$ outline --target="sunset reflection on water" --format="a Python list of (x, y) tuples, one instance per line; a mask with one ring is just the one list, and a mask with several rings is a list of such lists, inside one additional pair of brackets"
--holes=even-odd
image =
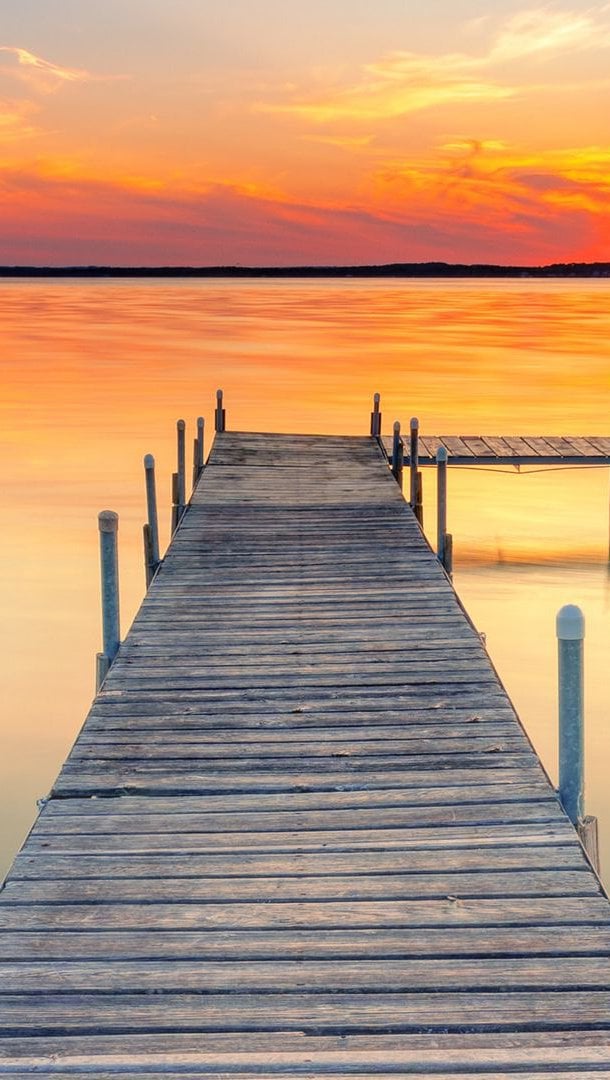
[[(599, 281), (168, 281), (5, 281), (0, 283), (2, 358), (2, 653), (4, 700), (2, 784), (3, 864), (10, 860), (33, 816), (35, 800), (48, 790), (85, 715), (93, 690), (93, 658), (100, 645), (96, 513), (105, 507), (119, 511), (123, 633), (144, 594), (140, 528), (144, 519), (143, 454), (155, 453), (162, 500), (162, 533), (167, 540), (176, 418), (186, 418), (191, 439), (197, 414), (205, 415), (209, 433), (216, 388), (223, 386), (230, 429), (367, 434), (373, 391), (381, 391), (385, 431), (417, 414), (423, 434), (610, 434), (610, 283)], [(548, 769), (555, 770), (555, 611), (565, 602), (581, 603), (587, 616), (588, 811), (601, 817), (602, 857), (610, 870), (610, 799), (604, 779), (609, 764), (607, 658), (610, 653), (608, 550), (608, 469), (536, 471), (450, 469), (448, 522), (455, 541), (456, 586), (477, 626), (487, 633), (489, 651)], [(424, 472), (425, 524), (434, 536), (434, 474)]]

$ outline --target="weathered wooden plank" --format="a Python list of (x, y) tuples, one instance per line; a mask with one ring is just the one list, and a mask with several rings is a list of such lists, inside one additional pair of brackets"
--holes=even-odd
[[(443, 846), (456, 849), (463, 845), (476, 846), (483, 843), (524, 842), (561, 841), (570, 837), (570, 827), (559, 817), (553, 821), (518, 821), (505, 824), (486, 823), (446, 825), (387, 829), (343, 829), (339, 831), (296, 831), (252, 833), (244, 831), (217, 833), (147, 833), (73, 834), (59, 833), (53, 836), (53, 851), (58, 852), (105, 853), (132, 852), (136, 853), (190, 851), (292, 851), (388, 849)], [(27, 845), (28, 853), (47, 850), (50, 845), (48, 836), (35, 832), (30, 835)]]
[(409, 807), (307, 810), (221, 812), (217, 811), (196, 813), (176, 812), (165, 815), (144, 812), (139, 816), (107, 813), (103, 816), (80, 816), (42, 817), (36, 825), (33, 836), (90, 835), (141, 833), (174, 833), (285, 832), (289, 831), (338, 832), (342, 829), (370, 831), (415, 827), (420, 828), (435, 825), (486, 824), (518, 822), (563, 822), (564, 816), (559, 803), (548, 800), (540, 802), (493, 802), (483, 807), (479, 804), (446, 804), (439, 806), (424, 805)]
[(132, 960), (233, 960), (318, 959), (326, 961), (375, 958), (380, 962), (408, 957), (425, 959), (516, 957), (599, 956), (607, 962), (610, 957), (610, 925), (573, 924), (568, 922), (564, 925), (500, 926), (439, 926), (366, 929), (353, 924), (347, 929), (325, 928), (323, 934), (317, 929), (216, 930), (210, 929), (148, 930), (142, 927), (137, 931), (122, 929), (108, 930), (97, 927), (93, 930), (13, 930), (0, 933), (0, 956), (5, 960), (109, 960), (115, 963)]
[[(43, 1048), (41, 1040), (7, 1037), (2, 1043), (7, 1070), (20, 1065), (41, 1069), (47, 1064), (53, 1070), (79, 1077), (90, 1076), (92, 1068), (109, 1068), (110, 1073), (96, 1072), (96, 1077), (107, 1077), (118, 1074), (128, 1077), (154, 1074), (167, 1068), (189, 1078), (210, 1073), (221, 1078), (272, 1075), (280, 1080), (295, 1075), (309, 1077), (351, 1074), (365, 1080), (387, 1073), (416, 1080), (433, 1075), (442, 1080), (459, 1075), (478, 1076), (484, 1079), (522, 1075), (532, 1080), (551, 1074), (558, 1078), (604, 1076), (604, 1066), (610, 1064), (607, 1032), (576, 1029), (518, 1032), (475, 1032), (419, 1034), (365, 1034), (315, 1035), (303, 1032), (279, 1032), (217, 1033), (83, 1036), (47, 1037)], [(126, 1047), (132, 1054), (134, 1073), (126, 1072)], [(86, 1067), (86, 1074), (74, 1071)], [(531, 1072), (540, 1066), (542, 1073)]]
[(460, 438), (476, 458), (481, 458), (486, 460), (495, 456), (494, 452), (487, 442), (485, 437), (468, 435), (461, 435)]
[[(339, 757), (364, 758), (374, 764), (385, 755), (401, 762), (406, 757), (425, 758), (430, 745), (428, 740), (406, 739), (351, 741), (317, 741), (314, 737), (304, 743), (259, 743), (224, 745), (220, 742), (199, 744), (177, 735), (173, 738), (154, 738), (145, 744), (140, 740), (125, 741), (118, 744), (108, 739), (97, 739), (91, 742), (84, 738), (78, 739), (72, 758), (85, 761), (130, 760), (171, 762), (181, 760), (190, 761), (236, 761), (245, 760), (249, 762), (286, 762), (297, 757), (300, 763), (315, 757), (326, 759)], [(437, 748), (442, 756), (453, 754), (470, 755), (521, 752), (529, 749), (524, 736), (517, 734), (513, 737), (449, 737), (437, 740)]]
[(512, 958), (473, 960), (463, 957), (458, 960), (385, 960), (381, 966), (378, 961), (290, 961), (280, 960), (248, 962), (174, 961), (171, 965), (162, 961), (126, 961), (112, 965), (101, 961), (33, 961), (27, 965), (0, 963), (0, 1006), (4, 995), (38, 991), (42, 985), (48, 994), (73, 992), (87, 995), (100, 992), (118, 993), (214, 993), (256, 994), (300, 991), (304, 994), (350, 990), (356, 993), (381, 993), (450, 992), (532, 991), (537, 988), (549, 992), (563, 991), (566, 985), (578, 985), (582, 990), (610, 990), (610, 967), (607, 958), (555, 957), (549, 958)]
[(610, 992), (601, 990), (542, 993), (531, 992), (473, 993), (454, 992), (387, 994), (240, 994), (91, 994), (81, 995), (32, 993), (3, 995), (0, 1030), (13, 1035), (29, 1032), (33, 1011), (48, 1034), (90, 1032), (194, 1031), (267, 1030), (280, 1026), (285, 1030), (309, 1030), (313, 1032), (387, 1031), (482, 1030), (522, 1025), (537, 1031), (562, 1024), (593, 1024), (610, 1031)]
[(608, 902), (604, 896), (553, 897), (540, 895), (522, 898), (457, 898), (450, 894), (445, 899), (298, 903), (294, 902), (232, 903), (228, 905), (197, 903), (54, 904), (18, 905), (0, 902), (0, 929), (18, 931), (69, 929), (73, 930), (180, 929), (338, 929), (349, 925), (355, 928), (437, 927), (572, 924), (589, 924), (608, 925)]
[(92, 903), (98, 905), (109, 903), (193, 903), (204, 902), (227, 903), (283, 901), (326, 902), (443, 899), (452, 895), (456, 902), (472, 897), (479, 898), (533, 896), (540, 893), (550, 896), (594, 896), (599, 894), (599, 885), (586, 866), (578, 871), (547, 870), (543, 871), (463, 872), (456, 871), (447, 874), (395, 872), (391, 874), (307, 876), (256, 878), (234, 876), (221, 879), (214, 877), (192, 878), (24, 881), (10, 880), (4, 885), (2, 902), (8, 905)]
[[(401, 850), (338, 853), (324, 850), (306, 854), (209, 854), (177, 853), (170, 855), (62, 855), (43, 852), (29, 853), (27, 847), (13, 863), (8, 881), (112, 878), (110, 879), (220, 877), (282, 878), (300, 876), (319, 876), (339, 874), (452, 873), (456, 871), (455, 849), (410, 850), (407, 859)], [(500, 847), (467, 848), (460, 851), (458, 872), (508, 870), (587, 870), (588, 866), (581, 848), (576, 842), (571, 844), (522, 847)]]
[[(262, 793), (305, 791), (330, 791), (343, 788), (365, 791), (391, 789), (401, 785), (409, 788), (428, 787), (433, 783), (450, 786), (469, 783), (467, 778), (484, 783), (522, 780), (528, 773), (523, 769), (490, 769), (486, 767), (440, 771), (434, 769), (383, 771), (371, 768), (360, 774), (344, 769), (322, 774), (318, 771), (274, 772), (235, 772), (214, 773), (210, 770), (189, 773), (146, 769), (142, 765), (119, 769), (107, 766), (102, 770), (85, 769), (81, 764), (73, 773), (67, 762), (53, 789), (62, 797), (80, 796), (84, 793), (92, 794), (112, 792), (116, 794), (177, 794)], [(529, 770), (537, 780), (541, 775), (538, 767)]]

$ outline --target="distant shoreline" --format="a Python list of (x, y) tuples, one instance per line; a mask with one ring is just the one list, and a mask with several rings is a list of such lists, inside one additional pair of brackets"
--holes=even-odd
[(208, 266), (107, 266), (103, 265), (71, 266), (0, 266), (0, 277), (36, 277), (63, 278), (67, 277), (142, 278), (364, 278), (587, 278), (610, 277), (610, 262), (596, 263), (560, 263), (538, 266), (507, 266), (492, 264), (453, 264), (442, 262), (396, 263), (373, 265), (335, 266)]

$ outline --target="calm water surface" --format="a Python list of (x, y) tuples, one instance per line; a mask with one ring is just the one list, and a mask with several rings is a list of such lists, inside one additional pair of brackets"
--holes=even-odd
[[(119, 511), (123, 628), (125, 632), (144, 593), (140, 530), (144, 517), (142, 456), (151, 450), (156, 456), (167, 527), (176, 418), (211, 420), (216, 386), (225, 388), (229, 427), (237, 429), (366, 434), (373, 391), (381, 391), (385, 428), (418, 414), (423, 433), (490, 434), (610, 434), (610, 283), (603, 281), (239, 282), (235, 281), (0, 281), (2, 401), (0, 604), (3, 717), (0, 789), (0, 869), (6, 868), (34, 817), (36, 800), (47, 792), (81, 724), (93, 694), (94, 654), (100, 646), (96, 512), (106, 507)], [(454, 535), (457, 588), (479, 629), (487, 633), (489, 651), (548, 770), (556, 777), (555, 612), (565, 602), (580, 603), (587, 616), (587, 811), (599, 815), (604, 866), (610, 874), (610, 688), (607, 677), (610, 642), (607, 470), (476, 471), (453, 469), (450, 475), (450, 528)], [(426, 525), (434, 524), (433, 475), (424, 472)]]

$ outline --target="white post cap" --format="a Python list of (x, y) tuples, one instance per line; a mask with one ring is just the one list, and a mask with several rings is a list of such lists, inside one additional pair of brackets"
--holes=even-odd
[(448, 459), (448, 452), (445, 446), (439, 446), (436, 453), (436, 459), (437, 463), (446, 463)]
[(581, 609), (575, 605), (569, 604), (562, 607), (559, 611), (556, 618), (556, 631), (558, 639), (563, 640), (583, 640), (585, 636), (585, 622), (584, 615)]
[(149, 453), (144, 456), (144, 466), (146, 470), (154, 469), (155, 463), (154, 456)]

